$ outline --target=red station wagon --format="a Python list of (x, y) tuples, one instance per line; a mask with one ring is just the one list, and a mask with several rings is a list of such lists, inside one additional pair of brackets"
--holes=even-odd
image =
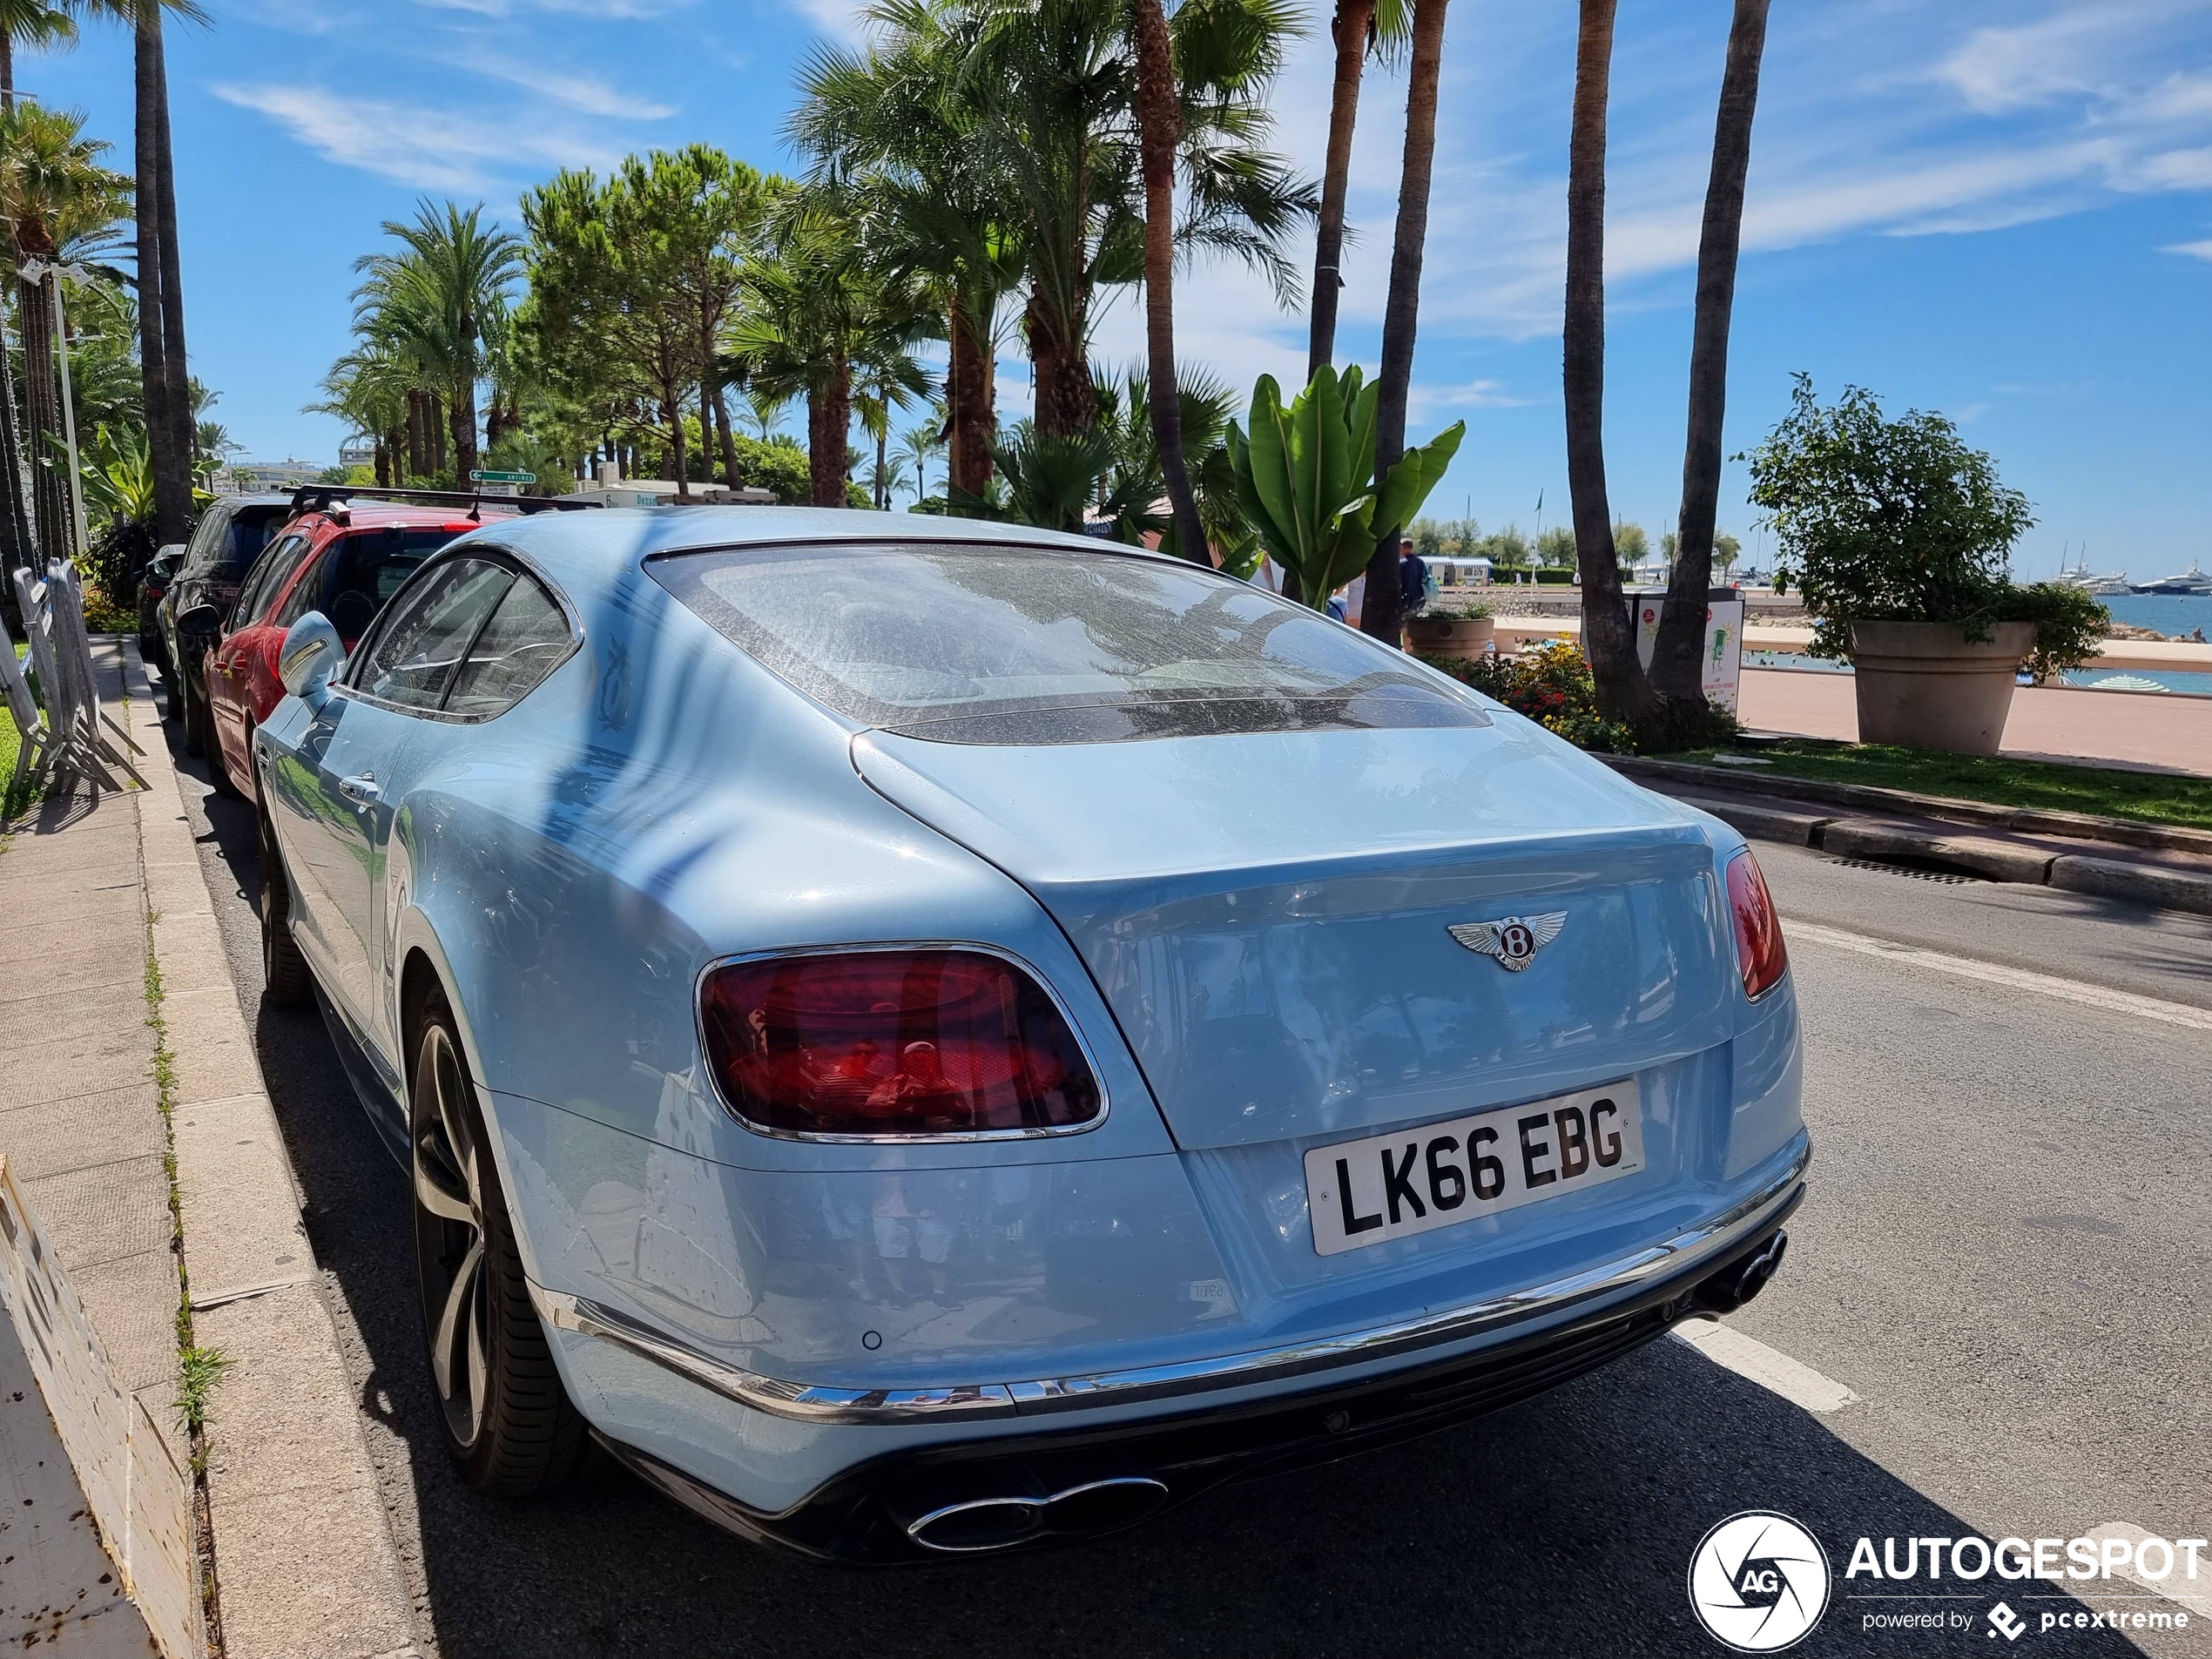
[(206, 658), (206, 685), (215, 745), (209, 770), (219, 792), (254, 794), (251, 734), (286, 695), (277, 671), (280, 647), (290, 625), (309, 611), (320, 611), (334, 624), (349, 653), (387, 601), (429, 554), (481, 523), (450, 509), (365, 503), (301, 514), (278, 530), (244, 581), (217, 646)]

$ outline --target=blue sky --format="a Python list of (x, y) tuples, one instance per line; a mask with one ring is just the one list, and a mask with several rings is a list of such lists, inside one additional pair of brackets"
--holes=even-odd
[[(2040, 575), (2086, 541), (2090, 563), (2149, 577), (2211, 554), (2212, 0), (1777, 0), (1766, 61), (1736, 316), (1727, 449), (1749, 448), (1784, 409), (1791, 370), (1954, 415), (2038, 509), (2015, 568)], [(798, 61), (820, 38), (853, 38), (855, 10), (840, 0), (212, 0), (212, 29), (172, 28), (172, 90), (193, 368), (223, 395), (218, 413), (255, 457), (330, 458), (338, 425), (300, 411), (346, 337), (352, 261), (422, 193), (484, 201), (511, 220), (518, 191), (561, 165), (604, 165), (631, 150), (705, 139), (765, 167), (790, 167), (779, 136)], [(1532, 529), (1566, 516), (1558, 344), (1572, 0), (1459, 0), (1452, 8), (1413, 411), (1416, 436), (1463, 416), (1470, 435), (1429, 509)], [(1678, 500), (1693, 264), (1728, 0), (1622, 0), (1615, 61), (1609, 206), (1608, 456), (1615, 510), (1659, 532)], [(1181, 354), (1246, 388), (1259, 372), (1300, 377), (1305, 325), (1239, 268), (1193, 270), (1177, 295)], [(1403, 80), (1372, 75), (1359, 139), (1340, 361), (1375, 361), (1403, 120)], [(125, 166), (131, 127), (127, 41), (96, 26), (75, 51), (21, 61), (18, 83), (51, 102), (83, 107)], [(1318, 171), (1327, 114), (1325, 30), (1300, 44), (1278, 94), (1279, 147)], [(1142, 346), (1135, 304), (1122, 299), (1100, 325), (1099, 354), (1123, 361)], [(1740, 466), (1730, 467), (1721, 521), (1757, 547)], [(1012, 413), (1027, 404), (1022, 365), (1007, 362), (1001, 387)]]

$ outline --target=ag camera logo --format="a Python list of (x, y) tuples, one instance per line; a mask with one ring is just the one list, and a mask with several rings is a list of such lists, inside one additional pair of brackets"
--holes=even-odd
[(1692, 1554), (1689, 1575), (1689, 1598), (1699, 1621), (1717, 1641), (1737, 1652), (1764, 1654), (1788, 1649), (1811, 1631), (1828, 1606), (1832, 1575), (1823, 1548), (1811, 1533), (1791, 1517), (1770, 1512), (1747, 1511), (1729, 1517), (1709, 1530)]

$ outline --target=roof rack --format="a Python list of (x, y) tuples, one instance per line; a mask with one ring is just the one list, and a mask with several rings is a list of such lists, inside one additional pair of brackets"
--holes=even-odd
[(472, 492), (311, 483), (293, 491), (291, 516), (327, 511), (333, 505), (360, 498), (435, 506), (466, 505), (475, 516), (486, 501), (527, 515), (534, 512), (582, 510), (599, 507), (597, 502), (562, 501), (546, 497), (489, 496)]

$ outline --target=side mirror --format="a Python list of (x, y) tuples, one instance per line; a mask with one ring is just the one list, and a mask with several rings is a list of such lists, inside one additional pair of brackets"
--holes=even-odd
[(320, 611), (310, 611), (291, 625), (279, 651), (279, 674), (287, 692), (313, 705), (320, 702), (331, 679), (345, 664), (343, 643), (332, 624)]
[(183, 543), (172, 543), (160, 547), (149, 568), (164, 582), (172, 579), (185, 562), (186, 546)]
[(176, 624), (179, 631), (198, 634), (214, 634), (219, 631), (221, 624), (221, 612), (216, 604), (203, 603), (188, 608), (177, 616)]

